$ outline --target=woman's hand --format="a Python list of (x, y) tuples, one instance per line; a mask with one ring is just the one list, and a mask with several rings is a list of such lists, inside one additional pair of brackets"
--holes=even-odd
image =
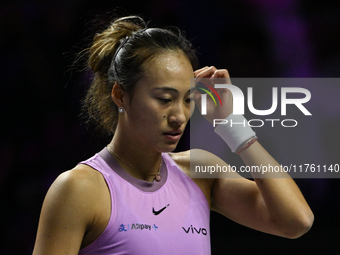
[[(194, 99), (201, 112), (202, 102), (202, 96), (200, 92), (203, 92), (199, 88), (199, 84), (202, 83), (206, 85), (204, 89), (207, 89), (208, 86), (212, 87), (215, 91), (210, 88), (211, 95), (214, 96), (216, 103), (216, 107), (214, 101), (211, 97), (207, 95), (207, 114), (203, 115), (205, 119), (212, 123), (214, 119), (224, 119), (228, 117), (233, 111), (233, 100), (232, 93), (226, 88), (215, 88), (214, 84), (231, 84), (229, 73), (226, 69), (218, 69), (213, 66), (207, 67), (209, 66), (199, 69), (194, 72), (196, 80), (195, 79), (195, 84), (199, 91), (195, 92)], [(221, 103), (214, 92), (216, 91), (221, 100)]]

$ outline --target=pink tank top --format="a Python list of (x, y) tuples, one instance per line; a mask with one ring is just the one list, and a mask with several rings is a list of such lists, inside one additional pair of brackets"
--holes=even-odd
[(160, 172), (162, 178), (160, 182), (155, 181), (151, 183), (134, 178), (124, 171), (105, 148), (101, 152), (79, 164), (85, 164), (99, 171), (104, 177), (110, 191), (112, 208), (108, 225), (101, 235), (92, 243), (80, 251), (80, 255), (138, 254), (155, 255), (193, 254), (198, 255), (202, 254), (206, 255), (211, 253), (210, 248), (210, 233), (209, 224), (210, 210), (204, 194), (200, 189), (179, 167), (167, 153), (162, 153), (163, 163)]

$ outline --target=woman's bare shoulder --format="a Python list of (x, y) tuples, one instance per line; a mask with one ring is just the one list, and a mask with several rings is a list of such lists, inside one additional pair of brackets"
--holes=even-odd
[(190, 159), (190, 150), (186, 150), (188, 151), (174, 152), (168, 154), (172, 157), (171, 158), (176, 162), (179, 161), (183, 162), (191, 160)]
[(80, 164), (78, 165), (72, 169), (63, 173), (63, 174), (68, 175), (69, 178), (75, 178), (76, 180), (85, 181), (89, 181), (89, 184), (96, 184), (96, 182), (101, 181), (103, 178), (102, 174), (98, 171), (91, 167), (85, 164)]
[(169, 153), (169, 154), (172, 158), (177, 164), (181, 164), (188, 165), (190, 168), (190, 163), (195, 164), (206, 165), (213, 161), (216, 162), (217, 159), (217, 161), (221, 161), (221, 159), (217, 156), (212, 153), (205, 150), (199, 149), (190, 149), (192, 150), (182, 151), (183, 152)]
[(50, 189), (62, 188), (67, 190), (71, 189), (76, 192), (79, 188), (80, 194), (89, 189), (95, 188), (100, 183), (103, 178), (101, 174), (97, 171), (89, 166), (83, 164), (79, 164), (75, 168), (66, 171), (60, 174), (53, 183)]
[[(58, 176), (51, 186), (48, 192), (48, 195), (52, 195), (53, 199), (65, 199), (67, 196), (67, 200), (71, 200), (78, 201), (83, 200), (88, 202), (85, 203), (96, 201), (96, 197), (100, 195), (101, 187), (105, 188), (105, 181), (101, 173), (97, 171), (89, 166), (81, 164), (70, 170), (64, 172)], [(51, 196), (47, 196), (48, 198)]]
[(99, 172), (86, 165), (77, 165), (74, 169), (66, 171), (58, 176), (49, 189), (46, 195), (42, 208), (39, 224), (34, 254), (66, 254), (79, 252), (79, 247), (84, 244), (83, 236), (97, 226), (94, 223), (100, 219), (103, 211), (108, 211), (104, 205), (107, 204), (107, 196), (105, 192), (106, 187), (105, 182)]

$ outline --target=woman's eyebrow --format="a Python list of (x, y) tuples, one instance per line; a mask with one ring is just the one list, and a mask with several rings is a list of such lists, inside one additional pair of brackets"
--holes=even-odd
[(166, 86), (161, 86), (163, 87), (158, 87), (153, 89), (153, 90), (157, 90), (170, 91), (178, 93), (178, 90), (174, 88)]
[[(166, 92), (173, 92), (178, 93), (180, 92), (176, 89), (172, 87), (164, 86), (160, 87), (159, 87), (152, 89), (155, 90), (162, 90)], [(194, 88), (190, 88), (187, 92), (187, 94), (190, 94), (194, 92), (195, 90), (196, 92), (196, 87), (192, 87)]]

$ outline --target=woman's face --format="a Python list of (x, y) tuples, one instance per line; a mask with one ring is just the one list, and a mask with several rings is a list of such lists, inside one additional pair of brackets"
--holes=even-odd
[(160, 152), (169, 152), (174, 150), (183, 133), (194, 107), (194, 103), (193, 98), (194, 90), (190, 88), (190, 78), (194, 78), (192, 66), (189, 61), (182, 52), (168, 52), (159, 55), (144, 65), (144, 77), (137, 82), (133, 94), (132, 98), (128, 98), (129, 102), (124, 105), (126, 113), (122, 114), (125, 130), (129, 130), (128, 134), (136, 142), (135, 145), (141, 146), (141, 149), (150, 150)]

